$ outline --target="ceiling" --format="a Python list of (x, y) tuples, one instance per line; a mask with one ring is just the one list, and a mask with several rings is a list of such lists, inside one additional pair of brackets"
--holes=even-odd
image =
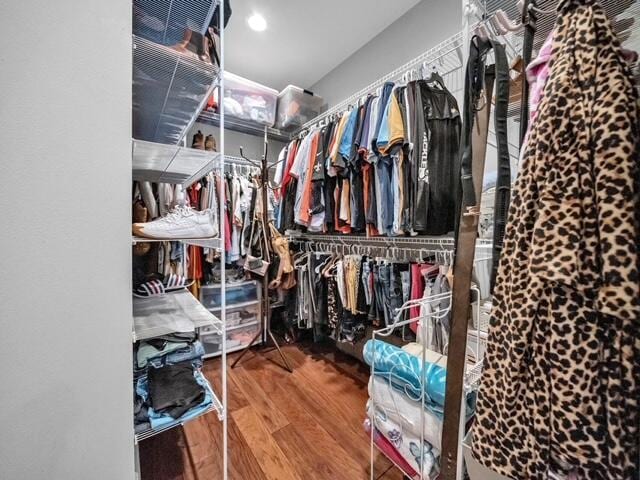
[[(236, 0), (231, 2), (232, 15), (225, 31), (225, 69), (234, 73), (279, 90), (290, 83), (307, 89), (405, 13), (420, 0), (305, 0)], [(254, 12), (260, 13), (267, 20), (268, 28), (262, 32), (255, 32), (248, 27), (247, 18)]]

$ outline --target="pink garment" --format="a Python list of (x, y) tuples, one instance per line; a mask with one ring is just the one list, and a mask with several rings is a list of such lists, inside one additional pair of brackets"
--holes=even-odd
[[(403, 473), (412, 479), (420, 478), (418, 474), (400, 454), (394, 446), (376, 429), (374, 429), (373, 436), (374, 443), (383, 454), (392, 462), (401, 469)], [(364, 422), (364, 429), (369, 435), (371, 432), (371, 424), (370, 419), (366, 418)]]
[[(424, 279), (421, 272), (421, 264), (410, 264), (411, 282), (410, 300), (416, 300), (422, 298), (424, 290)], [(419, 305), (410, 308), (410, 319), (417, 319), (420, 315), (420, 306)], [(410, 324), (411, 329), (415, 334), (417, 331), (417, 320)]]
[(525, 74), (529, 85), (529, 119), (527, 131), (524, 139), (523, 146), (520, 151), (520, 162), (525, 151), (531, 127), (537, 117), (537, 110), (540, 103), (542, 101), (544, 89), (551, 72), (552, 47), (554, 31), (551, 31), (535, 59), (527, 66)]

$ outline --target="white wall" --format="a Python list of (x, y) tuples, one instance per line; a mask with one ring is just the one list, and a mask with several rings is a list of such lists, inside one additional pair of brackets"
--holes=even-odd
[(76, 479), (131, 479), (134, 473), (133, 455), (130, 270), (131, 100), (131, 4), (129, 0), (41, 1), (0, 2), (0, 252), (0, 406), (0, 476), (3, 480)]
[[(310, 90), (323, 97), (329, 106), (336, 104), (369, 84), (461, 30), (462, 24), (461, 0), (423, 0), (338, 66), (313, 85)], [(348, 35), (348, 32), (343, 32), (339, 35)]]

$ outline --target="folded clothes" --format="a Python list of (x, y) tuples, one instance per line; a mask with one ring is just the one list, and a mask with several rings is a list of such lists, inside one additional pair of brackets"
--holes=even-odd
[(193, 366), (188, 362), (164, 366), (160, 368), (150, 368), (148, 372), (148, 382), (150, 405), (155, 411), (167, 414), (175, 419), (181, 417), (186, 411), (202, 402), (205, 396), (205, 390), (195, 379)]
[(156, 430), (176, 421), (184, 422), (196, 417), (208, 409), (213, 404), (213, 397), (208, 383), (200, 371), (196, 369), (192, 369), (191, 374), (204, 393), (203, 398), (200, 403), (195, 403), (179, 417), (173, 417), (165, 411), (158, 411), (151, 406), (151, 401), (149, 387), (149, 381), (146, 376), (139, 378), (136, 384), (136, 393), (143, 403), (140, 407), (137, 407), (139, 414), (142, 408), (146, 408), (148, 420), (141, 415), (136, 415), (136, 422), (142, 424), (145, 420), (149, 422), (151, 428)]
[(136, 357), (137, 365), (137, 369), (144, 369), (149, 364), (155, 368), (159, 368), (165, 365), (175, 364), (191, 360), (201, 359), (204, 354), (204, 349), (198, 340), (192, 343), (180, 342), (165, 342), (161, 350), (148, 342), (141, 342), (138, 347)]
[(376, 407), (374, 416), (371, 400), (367, 402), (367, 415), (372, 420), (375, 427), (395, 448), (397, 451), (416, 472), (423, 472), (424, 478), (435, 478), (439, 472), (439, 463), (440, 451), (433, 447), (427, 440), (421, 442), (420, 436), (414, 435), (403, 429), (401, 425), (387, 417), (385, 411)]
[[(374, 428), (373, 433), (373, 439), (374, 443), (383, 454), (402, 470), (404, 474), (408, 475), (411, 479), (415, 479), (419, 477), (417, 473), (401, 455), (397, 450), (380, 432), (377, 428)], [(364, 428), (367, 433), (371, 435), (371, 421), (367, 418), (364, 422)]]
[(416, 437), (420, 437), (420, 432), (422, 428), (422, 415), (424, 415), (424, 440), (428, 442), (434, 447), (439, 450), (441, 446), (442, 428), (442, 419), (428, 409), (421, 407), (419, 402), (414, 401), (391, 386), (389, 382), (379, 377), (369, 379), (368, 389), (370, 401), (375, 403), (376, 410), (384, 413), (383, 418), (388, 418), (396, 424), (401, 426), (402, 430)]
[[(423, 368), (421, 359), (395, 346), (379, 340), (369, 340), (365, 345), (363, 351), (364, 360), (369, 365), (375, 364), (373, 370), (375, 375), (381, 377), (390, 382), (393, 387), (408, 396), (411, 400), (418, 401), (424, 396), (423, 402), (425, 407), (442, 417), (445, 398), (446, 382), (446, 369), (438, 364), (425, 361)], [(472, 415), (475, 409), (475, 401), (476, 397), (474, 393), (469, 393), (466, 398), (467, 403), (466, 410), (468, 416)]]

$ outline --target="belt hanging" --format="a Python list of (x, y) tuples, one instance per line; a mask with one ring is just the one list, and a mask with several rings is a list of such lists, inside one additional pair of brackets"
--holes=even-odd
[(493, 240), (491, 274), (490, 286), (492, 293), (502, 248), (510, 201), (511, 181), (511, 174), (509, 148), (507, 133), (507, 117), (509, 102), (509, 67), (504, 45), (494, 42), (492, 46), (495, 54), (495, 107), (494, 114), (497, 155), (497, 173), (494, 203)]
[[(461, 411), (461, 401), (464, 390), (464, 374), (466, 359), (466, 349), (468, 320), (470, 308), (470, 292), (479, 217), (479, 209), (486, 152), (491, 100), (495, 75), (493, 67), (487, 67), (485, 74), (485, 90), (478, 102), (484, 102), (484, 106), (476, 112), (475, 123), (472, 134), (472, 169), (475, 198), (475, 204), (464, 204), (456, 242), (456, 252), (452, 293), (451, 331), (449, 342), (443, 428), (441, 464), (442, 462), (441, 480), (456, 480), (457, 469)], [(472, 108), (476, 105), (470, 105), (464, 108)]]
[(521, 104), (520, 127), (520, 146), (522, 146), (528, 128), (529, 116), (529, 86), (526, 74), (526, 69), (531, 61), (533, 47), (533, 43), (537, 26), (537, 17), (535, 12), (532, 7), (536, 8), (536, 0), (525, 0), (523, 9), (522, 22), (524, 26), (523, 47), (522, 55), (523, 63), (523, 74)]

